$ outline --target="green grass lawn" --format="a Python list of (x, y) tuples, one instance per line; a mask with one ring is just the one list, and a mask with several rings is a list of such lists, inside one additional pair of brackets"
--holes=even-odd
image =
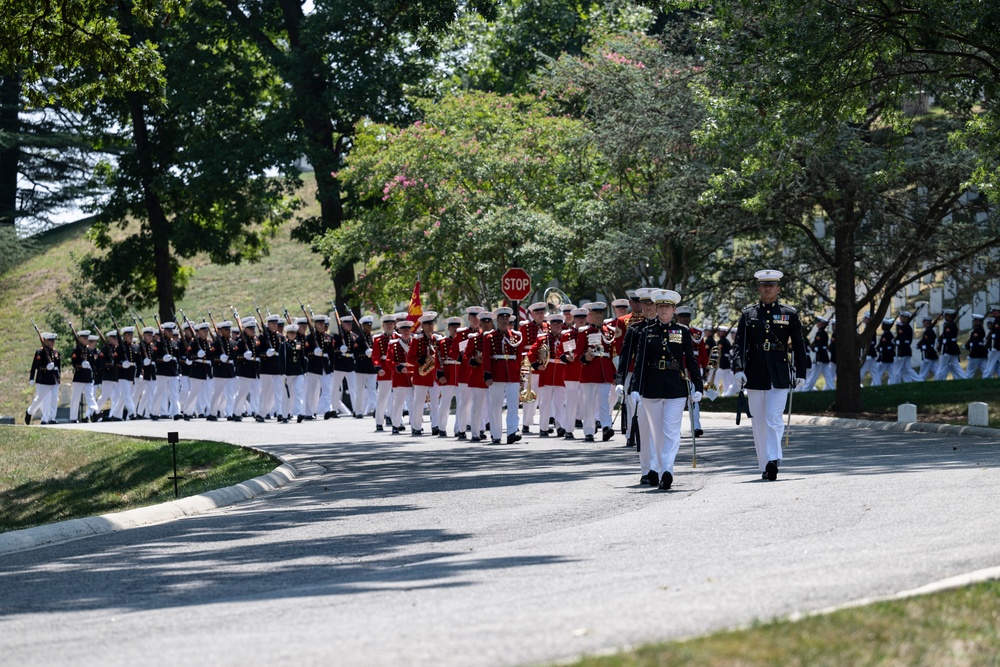
[[(103, 433), (20, 426), (0, 426), (0, 532), (69, 519), (120, 511), (174, 500), (173, 482), (166, 477), (173, 475), (171, 447), (164, 441), (152, 441)], [(190, 496), (241, 482), (269, 472), (279, 465), (275, 459), (235, 446), (210, 441), (183, 441), (178, 444), (178, 474), (185, 478), (179, 482), (180, 497)]]
[[(972, 402), (985, 402), (989, 405), (990, 427), (1000, 428), (1000, 379), (951, 380), (939, 382), (908, 383), (899, 385), (872, 387), (865, 387), (862, 391), (863, 411), (860, 418), (890, 421), (896, 421), (898, 405), (909, 402), (917, 406), (919, 421), (967, 425), (968, 404)], [(834, 416), (831, 410), (834, 399), (834, 391), (815, 391), (793, 394), (793, 409), (795, 414), (824, 415)], [(702, 410), (708, 412), (713, 411), (736, 412), (736, 397), (726, 397), (714, 401), (702, 400)]]
[(994, 666), (1000, 663), (1000, 582), (992, 581), (939, 593), (843, 610), (794, 622), (772, 621), (744, 630), (720, 632), (691, 640), (647, 645), (632, 651), (601, 658), (588, 658), (575, 663), (576, 667), (729, 666), (751, 667), (838, 666), (851, 667), (865, 665)]

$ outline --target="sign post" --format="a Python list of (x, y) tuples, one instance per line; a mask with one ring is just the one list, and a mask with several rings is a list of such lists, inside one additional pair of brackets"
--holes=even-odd
[(513, 328), (517, 330), (519, 322), (519, 303), (529, 295), (531, 291), (531, 279), (527, 272), (520, 268), (510, 268), (502, 275), (501, 286), (501, 292), (512, 302), (513, 316)]

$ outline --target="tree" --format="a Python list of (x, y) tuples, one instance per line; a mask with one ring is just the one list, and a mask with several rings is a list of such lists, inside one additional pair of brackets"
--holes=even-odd
[(710, 208), (700, 201), (700, 195), (709, 189), (715, 161), (710, 150), (695, 143), (694, 135), (706, 118), (697, 92), (707, 84), (702, 63), (687, 51), (691, 49), (674, 30), (661, 37), (624, 33), (598, 37), (582, 58), (565, 56), (552, 64), (538, 84), (570, 113), (586, 120), (587, 137), (601, 154), (610, 176), (600, 192), (605, 218), (600, 234), (585, 250), (580, 269), (596, 278), (598, 283), (622, 288), (638, 284), (680, 289), (688, 300), (712, 291), (713, 284), (706, 269), (719, 247), (719, 242), (752, 227), (736, 202), (715, 201)]
[(580, 140), (583, 130), (581, 122), (551, 113), (550, 105), (534, 97), (472, 93), (416, 102), (423, 118), (402, 129), (363, 120), (356, 129), (354, 150), (338, 177), (366, 203), (340, 229), (330, 232), (316, 244), (336, 270), (360, 257), (366, 258), (354, 287), (354, 294), (368, 305), (395, 303), (408, 293), (416, 274), (430, 287), (426, 298), (431, 305), (453, 305), (457, 303), (492, 303), (500, 298), (499, 278), (510, 265), (526, 268), (538, 284), (554, 279), (573, 284), (578, 248), (599, 234), (599, 218), (594, 213), (599, 179), (594, 174), (594, 153)]
[(122, 16), (123, 26), (133, 40), (155, 43), (164, 60), (164, 90), (112, 92), (86, 111), (91, 122), (102, 131), (102, 140), (116, 149), (116, 161), (103, 163), (100, 172), (110, 195), (96, 206), (100, 217), (91, 231), (98, 249), (105, 252), (84, 257), (83, 268), (99, 289), (110, 291), (137, 307), (157, 302), (161, 318), (170, 319), (190, 272), (179, 261), (205, 251), (213, 262), (223, 264), (258, 259), (266, 250), (267, 236), (292, 214), (293, 203), (288, 200), (295, 179), (265, 177), (272, 167), (289, 174), (294, 153), (284, 151), (279, 115), (267, 112), (283, 100), (284, 89), (255, 45), (233, 30), (220, 6), (211, 0), (194, 0), (180, 19), (146, 28)]
[[(355, 124), (365, 116), (377, 122), (398, 121), (409, 117), (410, 110), (405, 99), (407, 87), (422, 80), (431, 67), (439, 38), (457, 16), (459, 5), (453, 0), (422, 0), (415, 2), (400, 0), (318, 0), (309, 14), (304, 9), (304, 0), (256, 0), (252, 2), (222, 0), (232, 23), (256, 44), (286, 85), (288, 125), (298, 142), (298, 147), (315, 169), (320, 216), (303, 220), (295, 231), (295, 237), (306, 242), (340, 227), (345, 217), (345, 206), (354, 203), (353, 193), (344, 190), (337, 174), (351, 146)], [(344, 307), (348, 288), (354, 279), (353, 262), (344, 263), (332, 274), (338, 307)], [(494, 8), (493, 0), (475, 0), (467, 5), (468, 10), (492, 17)]]
[(560, 58), (564, 54), (573, 57), (582, 55), (586, 46), (598, 35), (644, 29), (650, 25), (653, 15), (649, 9), (613, 0), (601, 2), (570, 0), (516, 0), (500, 4), (495, 19), (487, 20), (475, 13), (463, 15), (445, 41), (445, 47), (441, 57), (443, 77), (440, 87), (455, 90), (475, 89), (503, 94), (524, 94), (532, 90), (532, 80), (547, 61)]

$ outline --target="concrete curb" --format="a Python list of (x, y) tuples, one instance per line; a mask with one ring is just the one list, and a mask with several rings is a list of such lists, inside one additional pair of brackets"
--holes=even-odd
[(187, 516), (191, 516), (250, 499), (286, 486), (292, 482), (319, 475), (326, 471), (322, 467), (309, 461), (293, 462), (279, 455), (252, 447), (243, 448), (269, 455), (280, 460), (282, 464), (269, 473), (235, 485), (165, 503), (110, 514), (58, 522), (15, 531), (0, 533), (0, 555), (28, 550), (91, 536), (110, 533), (137, 527), (152, 525)]
[[(916, 432), (933, 433), (943, 435), (981, 437), (1000, 441), (1000, 429), (919, 422), (907, 422), (903, 423), (802, 415), (792, 415), (791, 423), (797, 425), (804, 425), (827, 426), (901, 432)], [(735, 413), (713, 412), (703, 411), (701, 415), (705, 418), (718, 418), (735, 420)]]

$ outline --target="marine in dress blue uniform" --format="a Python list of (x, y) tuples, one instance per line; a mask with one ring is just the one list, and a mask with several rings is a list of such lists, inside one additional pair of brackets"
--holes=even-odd
[[(737, 328), (736, 339), (733, 348), (733, 367), (735, 384), (746, 388), (759, 467), (763, 478), (772, 481), (777, 478), (779, 464), (782, 460), (781, 440), (784, 433), (783, 414), (791, 385), (804, 386), (806, 371), (806, 354), (800, 319), (795, 309), (779, 302), (781, 272), (774, 270), (760, 270), (753, 275), (758, 281), (759, 303), (743, 308)], [(792, 363), (789, 362), (789, 351), (792, 355)]]

